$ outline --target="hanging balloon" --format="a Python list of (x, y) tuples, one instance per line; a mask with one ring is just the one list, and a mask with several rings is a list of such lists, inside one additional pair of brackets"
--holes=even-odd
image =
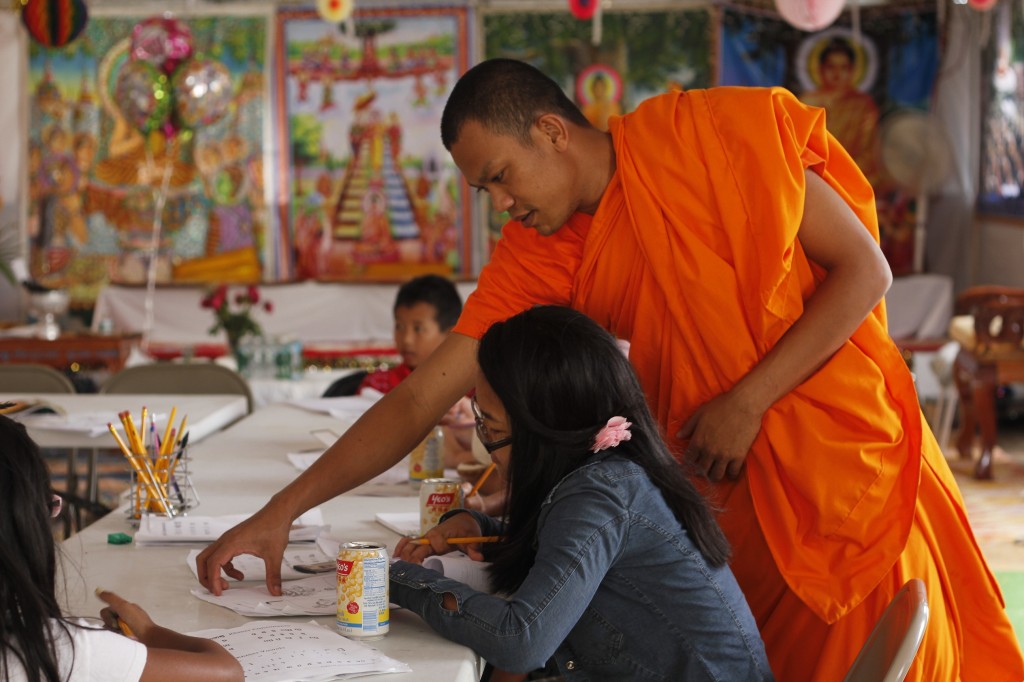
[(973, 9), (981, 11), (988, 11), (995, 7), (999, 0), (968, 0), (968, 3)]
[(127, 61), (122, 66), (118, 74), (115, 86), (115, 100), (126, 119), (134, 128), (146, 134), (163, 126), (171, 111), (171, 94), (168, 88), (167, 78), (150, 63), (142, 61)]
[(843, 10), (844, 0), (775, 0), (776, 9), (789, 24), (803, 31), (811, 32), (820, 30), (832, 24), (839, 16)]
[(599, 0), (569, 0), (569, 4), (570, 10), (574, 17), (581, 20), (587, 20), (593, 17), (598, 7)]
[(193, 54), (192, 35), (187, 25), (181, 21), (170, 17), (151, 17), (142, 21), (135, 26), (132, 32), (130, 55), (132, 59), (149, 62), (170, 77), (178, 66)]
[(351, 16), (354, 6), (353, 0), (317, 0), (317, 10), (321, 18), (328, 23), (338, 23), (346, 20)]
[(230, 71), (220, 62), (208, 59), (193, 59), (182, 65), (175, 73), (172, 79), (174, 98), (174, 105), (177, 120), (184, 128), (194, 128), (211, 124), (220, 119), (228, 110), (234, 94)]
[(27, 0), (23, 7), (21, 18), (31, 37), (40, 44), (47, 47), (61, 47), (73, 41), (85, 28), (88, 18), (88, 12), (83, 0)]

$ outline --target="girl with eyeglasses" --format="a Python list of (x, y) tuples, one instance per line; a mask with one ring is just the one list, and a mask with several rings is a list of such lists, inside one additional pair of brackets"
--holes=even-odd
[[(507, 481), (507, 515), (504, 521), (468, 509), (451, 512), (427, 535), (429, 546), (399, 541), (391, 571), (391, 600), (421, 615), (441, 635), (474, 648), (505, 679), (543, 667), (552, 658), (565, 680), (773, 680), (759, 632), (743, 595), (727, 565), (729, 546), (707, 503), (666, 448), (632, 368), (612, 337), (586, 316), (566, 308), (547, 306), (530, 309), (491, 327), (480, 342), (474, 411), (480, 438)], [(453, 551), (445, 538), (502, 535), (498, 544), (461, 546), (474, 560), (488, 559), (494, 595), (481, 593), (419, 565), (426, 556)]]
[(50, 523), (60, 512), (61, 498), (51, 491), (49, 473), (37, 447), (21, 424), (0, 414), (0, 548), (0, 662), (0, 682), (164, 682), (192, 680), (198, 682), (238, 682), (244, 678), (240, 663), (215, 641), (183, 635), (154, 624), (144, 610), (113, 593), (97, 591), (98, 597), (109, 605), (100, 612), (106, 628), (64, 616), (56, 598), (57, 554)]

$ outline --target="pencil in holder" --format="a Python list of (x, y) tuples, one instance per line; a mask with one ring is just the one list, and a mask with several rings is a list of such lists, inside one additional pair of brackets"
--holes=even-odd
[(187, 446), (183, 446), (169, 455), (153, 460), (145, 456), (135, 455), (130, 459), (130, 475), (128, 517), (133, 521), (138, 521), (143, 514), (155, 514), (170, 517), (183, 516), (199, 505), (199, 497), (191, 478), (189, 469), (190, 459)]

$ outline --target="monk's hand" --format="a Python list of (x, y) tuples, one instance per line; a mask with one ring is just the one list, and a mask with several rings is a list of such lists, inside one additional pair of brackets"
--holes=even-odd
[(713, 399), (699, 408), (677, 434), (677, 438), (690, 440), (685, 455), (693, 464), (697, 472), (702, 473), (712, 480), (717, 481), (727, 475), (735, 479), (740, 475), (747, 455), (760, 430), (763, 414), (752, 408), (734, 395), (726, 393)]

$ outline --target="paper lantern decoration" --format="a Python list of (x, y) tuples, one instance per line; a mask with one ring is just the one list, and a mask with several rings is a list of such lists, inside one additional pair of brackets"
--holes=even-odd
[(176, 121), (186, 128), (193, 128), (209, 125), (220, 119), (229, 109), (233, 96), (233, 86), (230, 72), (220, 61), (207, 59), (192, 59), (181, 66), (175, 73), (172, 80)]
[(988, 11), (995, 7), (999, 0), (968, 0), (968, 5), (972, 7), (973, 9), (981, 11)]
[(163, 127), (171, 113), (171, 97), (166, 76), (158, 71), (156, 67), (146, 61), (127, 61), (122, 65), (116, 80), (114, 96), (119, 108), (131, 126), (145, 134)]
[(22, 10), (22, 21), (31, 37), (40, 44), (47, 47), (62, 47), (78, 37), (87, 24), (88, 12), (83, 0), (28, 0)]
[(130, 55), (132, 59), (148, 62), (169, 76), (185, 61), (192, 55), (192, 37), (188, 26), (181, 21), (170, 17), (152, 17), (142, 21), (133, 28), (131, 42)]
[(354, 6), (353, 0), (317, 0), (317, 10), (321, 18), (328, 23), (338, 23), (346, 20), (351, 16)]
[(588, 20), (592, 18), (597, 10), (600, 0), (569, 0), (569, 4), (570, 10), (574, 17), (581, 20)]
[(832, 24), (839, 17), (844, 5), (844, 0), (775, 0), (775, 6), (785, 21), (796, 28), (809, 32), (818, 31)]

